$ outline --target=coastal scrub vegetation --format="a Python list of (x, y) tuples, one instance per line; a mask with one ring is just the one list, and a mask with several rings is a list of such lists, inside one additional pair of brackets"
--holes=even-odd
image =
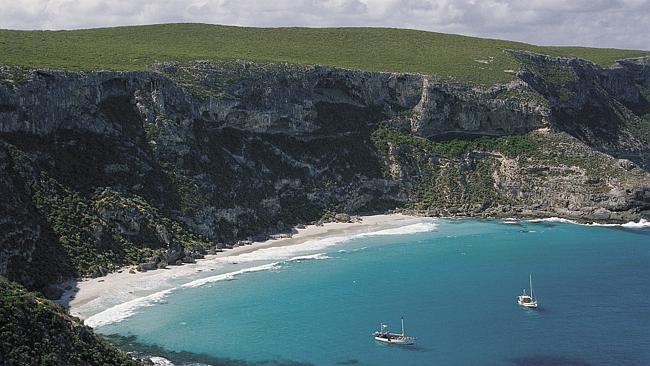
[[(601, 195), (611, 189), (606, 181), (614, 179), (624, 182), (633, 182), (645, 179), (641, 169), (626, 169), (617, 164), (611, 156), (594, 151), (567, 133), (554, 133), (534, 132), (518, 135), (496, 136), (485, 136), (470, 138), (458, 138), (436, 141), (403, 133), (387, 126), (383, 126), (372, 132), (372, 140), (385, 163), (383, 175), (412, 183), (408, 185), (409, 202), (406, 207), (422, 210), (445, 207), (456, 209), (460, 207), (465, 213), (474, 209), (478, 212), (494, 204), (511, 205), (517, 204), (517, 198), (509, 195), (499, 187), (496, 180), (505, 175), (516, 180), (520, 176), (513, 171), (524, 172), (530, 181), (545, 180), (555, 176), (574, 175), (583, 181), (584, 194)], [(502, 170), (504, 160), (510, 160), (509, 167)]]
[(43, 173), (41, 179), (32, 185), (34, 205), (46, 219), (64, 249), (61, 260), (49, 262), (64, 267), (51, 270), (57, 273), (67, 274), (100, 275), (121, 266), (140, 263), (153, 254), (167, 249), (167, 245), (158, 235), (158, 227), (164, 227), (181, 247), (189, 249), (196, 248), (207, 248), (210, 244), (205, 240), (190, 232), (174, 221), (161, 215), (158, 210), (147, 203), (143, 198), (133, 195), (126, 195), (106, 187), (98, 187), (88, 198), (60, 184), (54, 179)]
[(435, 141), (420, 137), (408, 134), (403, 134), (396, 130), (389, 127), (380, 127), (373, 132), (371, 137), (378, 150), (383, 153), (387, 153), (389, 148), (390, 144), (406, 144), (415, 146), (429, 153), (443, 157), (450, 158), (458, 157), (460, 154), (475, 150), (495, 151), (511, 157), (515, 157), (522, 154), (529, 154), (540, 148), (540, 141), (535, 135), (531, 134), (500, 136), (484, 136), (469, 138), (455, 138), (439, 141)]
[(387, 126), (383, 126), (374, 131), (371, 138), (381, 155), (388, 156), (392, 145), (396, 150), (395, 152), (405, 168), (409, 169), (406, 161), (415, 162), (417, 173), (409, 194), (411, 198), (410, 208), (425, 209), (429, 207), (447, 207), (463, 205), (476, 205), (480, 207), (496, 202), (508, 203), (509, 199), (497, 191), (492, 173), (495, 169), (496, 159), (490, 154), (497, 153), (512, 158), (535, 155), (542, 149), (542, 142), (538, 136), (534, 134), (499, 136), (484, 136), (469, 138), (455, 138), (437, 141), (402, 133)]
[(62, 307), (41, 297), (37, 293), (29, 292), (22, 287), (0, 276), (0, 346), (0, 364), (6, 365), (140, 365), (140, 363), (93, 333), (91, 328), (83, 325), (78, 319), (67, 314)]
[[(168, 249), (179, 250), (183, 248), (186, 253), (201, 253), (212, 245), (208, 240), (192, 232), (182, 223), (174, 219), (168, 211), (162, 211), (152, 202), (152, 198), (131, 193), (106, 179), (91, 167), (94, 158), (110, 154), (109, 149), (101, 150), (102, 145), (95, 146), (96, 154), (88, 152), (72, 158), (73, 154), (52, 155), (46, 163), (38, 162), (30, 152), (32, 142), (27, 139), (20, 139), (21, 146), (5, 143), (0, 144), (0, 148), (6, 149), (8, 160), (13, 172), (22, 179), (19, 186), (25, 187), (25, 194), (31, 208), (30, 215), (47, 239), (42, 239), (48, 244), (37, 244), (32, 250), (30, 265), (34, 266), (29, 272), (30, 281), (24, 283), (32, 288), (38, 288), (71, 276), (100, 276), (123, 266), (139, 264), (156, 255), (164, 253)], [(182, 209), (191, 206), (200, 195), (193, 193), (195, 188), (183, 180), (172, 185), (179, 194), (177, 205)], [(76, 169), (72, 159), (77, 159), (75, 163), (90, 162), (83, 166), (84, 175), (80, 177), (74, 173)], [(65, 169), (51, 169), (51, 163)], [(144, 192), (154, 191), (153, 187)]]
[(505, 49), (526, 50), (555, 56), (580, 57), (608, 68), (616, 59), (648, 55), (646, 51), (573, 47), (543, 47), (523, 43), (414, 30), (379, 28), (254, 28), (200, 24), (164, 24), (154, 25), (59, 31), (32, 31), (0, 30), (0, 63), (24, 67), (87, 70), (107, 69), (114, 70), (147, 70), (157, 61), (228, 60), (272, 61), (300, 64), (316, 64), (372, 71), (411, 72), (435, 75), (443, 78), (489, 85), (514, 79), (513, 70), (517, 70), (521, 63)]
[(558, 97), (560, 101), (567, 101), (575, 96), (570, 87), (571, 83), (577, 80), (577, 76), (571, 67), (572, 66), (546, 62), (542, 63), (536, 62), (527, 57), (515, 56), (524, 68), (538, 77), (552, 87), (555, 93)]

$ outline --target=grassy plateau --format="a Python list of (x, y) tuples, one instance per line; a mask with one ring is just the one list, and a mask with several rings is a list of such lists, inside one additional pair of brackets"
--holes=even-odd
[(648, 51), (590, 48), (582, 47), (544, 47), (517, 42), (479, 38), (414, 30), (383, 28), (256, 28), (199, 24), (163, 24), (153, 25), (61, 31), (32, 31), (0, 30), (0, 63), (31, 68), (46, 68), (80, 70), (147, 70), (155, 61), (234, 60), (286, 62), (298, 64), (316, 64), (374, 71), (413, 72), (434, 75), (444, 78), (487, 85), (512, 80), (519, 65), (517, 60), (502, 50), (509, 49), (527, 50), (557, 56), (573, 56), (587, 59), (606, 68), (618, 59), (648, 55)]

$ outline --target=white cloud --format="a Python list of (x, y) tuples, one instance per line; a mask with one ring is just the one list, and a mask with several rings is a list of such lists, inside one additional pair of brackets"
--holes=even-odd
[(251, 26), (373, 26), (411, 28), (515, 40), (538, 44), (573, 45), (646, 49), (650, 50), (648, 27), (650, 23), (650, 0), (321, 0), (81, 0), (0, 0), (0, 28), (21, 29), (65, 29), (173, 22), (197, 22)]

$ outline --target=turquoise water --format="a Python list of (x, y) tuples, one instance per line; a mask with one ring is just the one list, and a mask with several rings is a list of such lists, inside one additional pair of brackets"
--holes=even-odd
[[(329, 248), (326, 252), (329, 259), (288, 261), (271, 270), (241, 274), (235, 281), (225, 281), (174, 291), (165, 298), (166, 303), (143, 308), (124, 321), (100, 327), (98, 331), (105, 334), (135, 335), (138, 345), (155, 345), (169, 351), (205, 354), (224, 364), (233, 363), (343, 365), (650, 365), (650, 230), (576, 226), (549, 222), (506, 224), (497, 221), (439, 220), (434, 232), (361, 238)], [(405, 317), (407, 333), (418, 337), (417, 347), (400, 347), (377, 343), (369, 336), (382, 320), (398, 331), (400, 316)], [(533, 284), (541, 307), (537, 310), (526, 310), (517, 306), (515, 298), (528, 283), (528, 272), (533, 272)]]

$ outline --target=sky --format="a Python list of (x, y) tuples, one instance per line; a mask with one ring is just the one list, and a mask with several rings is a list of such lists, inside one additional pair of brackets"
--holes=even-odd
[(0, 0), (0, 29), (67, 29), (177, 22), (193, 22), (264, 27), (291, 26), (325, 27), (336, 26), (369, 26), (407, 28), (520, 41), (542, 45), (576, 45), (650, 50), (650, 0), (412, 0), (110, 0)]

